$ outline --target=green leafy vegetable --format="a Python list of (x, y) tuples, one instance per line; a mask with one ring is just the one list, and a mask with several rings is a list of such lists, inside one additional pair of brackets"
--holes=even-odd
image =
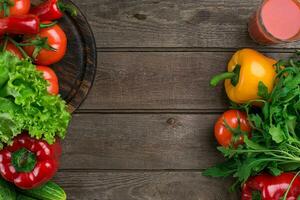
[(280, 126), (274, 127), (276, 126), (273, 126), (269, 128), (269, 133), (272, 137), (273, 140), (277, 143), (281, 143), (284, 139), (284, 132), (281, 128)]
[(56, 137), (64, 138), (70, 119), (70, 114), (67, 110), (65, 102), (58, 96), (48, 94), (47, 89), (48, 83), (43, 78), (42, 73), (37, 71), (35, 66), (28, 60), (20, 60), (16, 57), (8, 52), (2, 52), (0, 55), (0, 149), (6, 144), (10, 144), (13, 138), (25, 130), (29, 132), (30, 136), (40, 139), (40, 138), (44, 139), (49, 143), (53, 143)]
[(227, 177), (233, 175), (235, 173), (236, 163), (231, 161), (226, 161), (228, 162), (222, 163), (214, 167), (210, 168), (203, 172), (203, 175), (207, 176), (216, 177)]
[(241, 110), (247, 113), (248, 119), (252, 127), (251, 138), (244, 137), (245, 144), (241, 145), (237, 148), (231, 147), (226, 148), (222, 147), (217, 148), (226, 157), (226, 161), (206, 170), (203, 174), (208, 176), (219, 177), (234, 176), (241, 183), (245, 182), (249, 177), (257, 174), (264, 170), (268, 171), (275, 176), (285, 171), (300, 170), (300, 80), (300, 54), (286, 61), (279, 61), (276, 65), (277, 77), (273, 90), (268, 92), (268, 89), (261, 81), (258, 86), (258, 94), (262, 99), (253, 100), (256, 102), (260, 102), (262, 106), (258, 108), (252, 105), (253, 101), (243, 105), (233, 105), (235, 109)]
[(268, 98), (269, 94), (268, 93), (268, 88), (261, 80), (258, 85), (258, 96), (262, 97), (263, 98)]

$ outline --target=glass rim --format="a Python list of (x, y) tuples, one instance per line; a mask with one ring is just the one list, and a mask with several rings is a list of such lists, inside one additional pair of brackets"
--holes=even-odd
[[(291, 42), (300, 39), (300, 26), (298, 32), (298, 33), (291, 37), (292, 38), (286, 39), (281, 39), (276, 37), (269, 32), (266, 28), (263, 21), (261, 14), (263, 6), (270, 0), (262, 0), (262, 2), (256, 12), (256, 16), (258, 23), (258, 24), (262, 30), (270, 39), (275, 41), (276, 42), (280, 43), (285, 42)], [(300, 10), (300, 0), (290, 0), (297, 4), (299, 4), (299, 12)]]

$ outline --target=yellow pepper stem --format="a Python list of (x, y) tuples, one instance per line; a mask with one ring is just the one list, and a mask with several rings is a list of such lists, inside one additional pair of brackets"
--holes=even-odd
[(219, 74), (213, 77), (210, 82), (210, 85), (214, 87), (218, 85), (219, 82), (227, 79), (231, 79), (231, 81), (232, 85), (236, 86), (239, 80), (240, 67), (241, 67), (240, 65), (236, 65), (235, 69), (231, 72), (227, 72)]
[(235, 73), (233, 72), (224, 72), (226, 73), (219, 74), (213, 77), (210, 82), (210, 85), (214, 87), (217, 86), (220, 81), (227, 79), (232, 79), (235, 75)]

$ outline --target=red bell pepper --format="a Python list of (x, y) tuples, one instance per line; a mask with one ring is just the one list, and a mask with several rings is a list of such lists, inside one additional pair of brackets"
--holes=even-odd
[(51, 21), (59, 19), (62, 17), (65, 11), (69, 12), (72, 16), (78, 15), (77, 14), (77, 9), (71, 4), (66, 4), (62, 2), (59, 0), (45, 0), (47, 1), (43, 2), (30, 10), (30, 13), (36, 15), (40, 18), (41, 21)]
[(51, 179), (57, 171), (59, 164), (59, 158), (62, 152), (60, 143), (57, 141), (51, 145), (45, 141), (31, 138), (28, 134), (24, 133), (14, 138), (13, 144), (4, 148), (4, 149), (0, 151), (0, 172), (3, 178), (10, 182), (12, 182), (18, 187), (24, 189), (30, 189), (35, 188), (45, 183)]
[(267, 174), (262, 174), (252, 177), (243, 185), (242, 190), (242, 200), (252, 200), (253, 195), (255, 192), (259, 192), (261, 200), (278, 200), (282, 199), (287, 191), (288, 189), (288, 193), (286, 197), (287, 200), (296, 200), (299, 198), (300, 194), (300, 177), (295, 177), (295, 173), (282, 173), (282, 174), (278, 176), (274, 176)]

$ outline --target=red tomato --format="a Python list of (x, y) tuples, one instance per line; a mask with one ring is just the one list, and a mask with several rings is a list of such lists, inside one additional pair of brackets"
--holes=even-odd
[(23, 59), (23, 56), (19, 49), (13, 44), (11, 42), (7, 42), (6, 48), (5, 50), (10, 52), (18, 57), (18, 58)]
[(49, 85), (47, 89), (50, 94), (57, 95), (59, 92), (59, 86), (58, 79), (55, 73), (50, 67), (42, 66), (37, 66), (37, 70), (43, 72), (44, 79), (48, 81), (50, 85)]
[[(28, 13), (29, 13), (31, 2), (30, 4), (30, 0), (11, 0), (9, 1), (13, 3), (13, 5), (9, 7), (9, 15), (11, 16), (15, 16), (24, 15)], [(0, 17), (3, 17), (4, 15), (4, 11), (1, 11), (0, 13)], [(4, 5), (0, 4), (1, 7), (4, 7), (2, 6)]]
[[(214, 128), (214, 133), (217, 140), (219, 144), (225, 147), (232, 145), (236, 147), (239, 145), (244, 143), (244, 137), (241, 131), (237, 131), (239, 125), (241, 130), (244, 132), (248, 132), (247, 133), (250, 137), (251, 127), (247, 119), (247, 115), (244, 113), (240, 111), (236, 110), (228, 110), (221, 115), (217, 121)], [(230, 128), (229, 130), (226, 126), (225, 123), (226, 122)]]
[[(48, 38), (48, 42), (49, 46), (55, 49), (55, 51), (51, 50), (43, 49), (42, 48), (35, 60), (35, 63), (39, 65), (50, 65), (59, 61), (64, 57), (66, 51), (67, 45), (67, 40), (66, 36), (64, 32), (59, 25), (54, 25), (54, 26), (47, 28), (42, 28), (39, 34), (37, 35), (43, 38)], [(34, 46), (25, 46), (24, 49), (28, 55), (32, 57), (33, 52), (35, 48)], [(27, 42), (36, 38), (36, 36), (25, 36), (24, 38), (26, 42)], [(51, 22), (42, 22), (46, 24)]]

